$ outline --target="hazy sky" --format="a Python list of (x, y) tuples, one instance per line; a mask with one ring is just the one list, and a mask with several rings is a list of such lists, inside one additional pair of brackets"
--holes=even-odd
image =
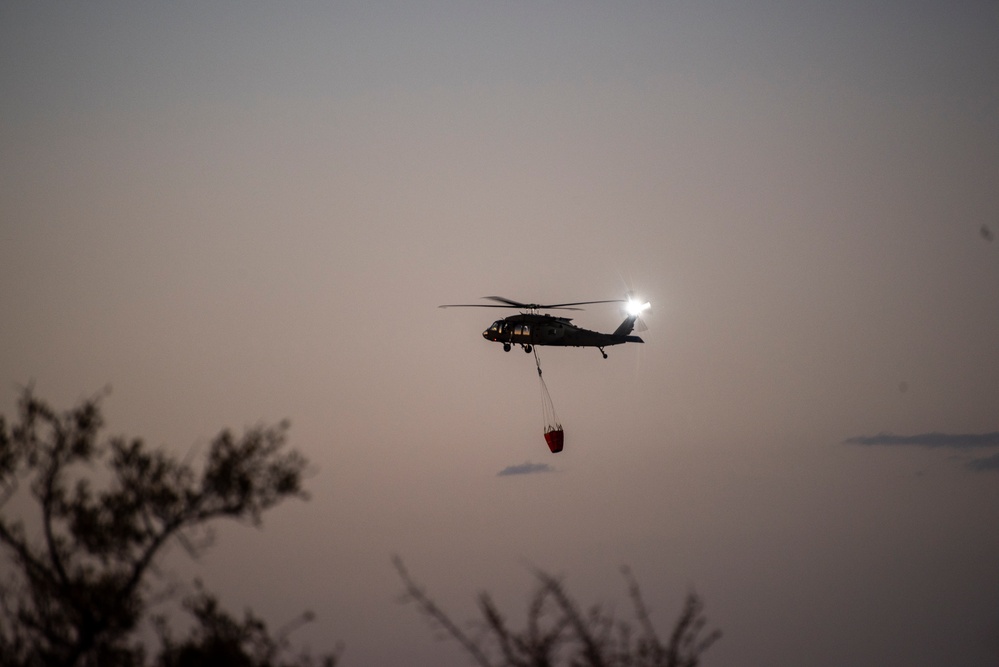
[[(999, 662), (999, 226), (999, 3), (981, 2), (201, 2), (3, 2), (0, 8), (0, 413), (11, 415), (22, 384), (63, 408), (110, 385), (105, 405), (110, 432), (135, 435), (184, 455), (223, 428), (291, 419), (291, 443), (313, 460), (312, 501), (281, 506), (262, 527), (224, 526), (213, 551), (195, 564), (174, 548), (165, 569), (200, 576), (235, 611), (250, 605), (276, 628), (308, 607), (318, 616), (294, 638), (320, 652), (342, 640), (346, 665), (468, 664), (456, 644), (437, 642), (415, 610), (399, 605), (394, 553), (457, 619), (471, 618), (476, 592), (488, 589), (514, 618), (527, 607), (533, 565), (562, 575), (579, 600), (629, 607), (619, 565), (631, 566), (664, 632), (692, 587), (725, 637), (706, 656), (705, 665), (989, 665)], [(545, 378), (566, 432), (565, 452), (552, 456), (542, 437), (541, 398), (532, 356), (484, 341), (479, 333), (502, 311), (436, 308), (493, 294), (539, 302), (618, 298), (632, 288), (654, 303), (644, 343), (607, 349), (541, 349)], [(610, 332), (622, 318), (613, 304), (571, 314), (580, 325)]]

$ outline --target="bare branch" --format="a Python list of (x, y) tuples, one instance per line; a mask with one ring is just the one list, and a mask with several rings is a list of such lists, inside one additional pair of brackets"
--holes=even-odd
[(636, 641), (629, 624), (617, 619), (598, 604), (585, 611), (569, 596), (561, 579), (541, 570), (534, 570), (537, 586), (529, 604), (526, 629), (521, 632), (512, 630), (488, 593), (479, 595), (479, 607), (487, 634), (481, 639), (472, 639), (457, 626), (411, 578), (399, 558), (392, 559), (406, 587), (406, 601), (415, 601), (420, 611), (460, 643), (479, 665), (509, 667), (554, 667), (559, 664), (568, 667), (695, 667), (702, 653), (721, 636), (718, 630), (701, 637), (705, 624), (700, 600), (691, 592), (671, 634), (670, 645), (664, 646), (660, 642), (636, 581), (628, 569), (622, 569), (642, 633)]
[(403, 602), (414, 602), (421, 613), (428, 617), (432, 622), (442, 628), (461, 645), (475, 660), (481, 667), (492, 667), (492, 664), (479, 646), (466, 635), (450, 618), (412, 579), (400, 556), (393, 556), (393, 563), (405, 587)]

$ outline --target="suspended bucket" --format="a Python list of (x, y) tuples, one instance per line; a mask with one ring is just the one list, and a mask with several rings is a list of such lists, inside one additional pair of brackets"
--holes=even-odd
[(564, 432), (560, 426), (546, 431), (544, 435), (546, 441), (552, 453), (557, 453), (562, 451), (564, 443)]
[(558, 418), (544, 379), (536, 346), (533, 350), (537, 366), (542, 399), (542, 409), (545, 426), (544, 437), (552, 453), (557, 453), (562, 451), (564, 443), (564, 432)]

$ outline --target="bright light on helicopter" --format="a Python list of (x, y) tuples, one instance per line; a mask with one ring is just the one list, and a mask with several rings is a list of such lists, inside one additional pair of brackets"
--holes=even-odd
[(636, 316), (640, 314), (651, 307), (650, 302), (645, 302), (643, 303), (634, 299), (629, 299), (626, 305), (626, 310), (629, 315)]

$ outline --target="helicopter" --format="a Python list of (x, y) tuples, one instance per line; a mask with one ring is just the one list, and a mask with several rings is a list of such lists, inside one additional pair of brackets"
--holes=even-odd
[[(633, 299), (622, 299), (574, 302), (551, 304), (523, 303), (500, 296), (481, 297), (502, 304), (444, 304), (439, 308), (466, 307), (505, 308), (521, 309), (521, 313), (497, 320), (481, 334), (486, 340), (502, 343), (504, 351), (509, 352), (514, 345), (520, 345), (526, 353), (531, 353), (534, 346), (552, 346), (597, 347), (605, 360), (608, 356), (603, 347), (627, 343), (644, 343), (641, 337), (631, 334), (637, 324), (641, 327), (639, 316), (652, 305), (648, 302), (642, 303)], [(600, 303), (625, 303), (628, 315), (613, 333), (602, 333), (581, 328), (571, 323), (571, 318), (554, 316), (538, 311), (555, 309), (582, 310), (576, 306)]]

